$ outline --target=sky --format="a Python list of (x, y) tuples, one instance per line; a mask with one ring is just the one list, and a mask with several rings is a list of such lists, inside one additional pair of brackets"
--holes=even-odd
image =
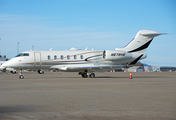
[[(124, 47), (134, 38), (138, 31), (143, 30), (152, 30), (164, 33), (174, 33), (172, 34), (159, 36), (154, 39), (146, 51), (147, 58), (141, 61), (143, 63), (155, 66), (176, 66), (176, 0), (49, 0), (0, 0), (0, 54), (5, 55), (10, 59), (17, 55), (20, 52), (32, 50), (32, 45), (34, 50), (48, 50), (52, 47), (52, 50), (67, 50), (73, 47), (80, 49), (84, 49), (88, 47), (88, 51), (92, 49), (97, 50), (114, 50), (117, 48)], [(19, 51), (18, 48), (18, 41), (19, 43)]]

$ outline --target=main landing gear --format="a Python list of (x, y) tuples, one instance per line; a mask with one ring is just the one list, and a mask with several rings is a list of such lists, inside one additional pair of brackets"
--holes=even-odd
[(87, 77), (91, 78), (95, 78), (95, 74), (93, 73), (87, 73), (79, 72), (79, 76), (80, 74), (83, 78), (87, 78)]
[(91, 78), (95, 78), (95, 74), (94, 73), (90, 73), (92, 74), (89, 74), (90, 79)]

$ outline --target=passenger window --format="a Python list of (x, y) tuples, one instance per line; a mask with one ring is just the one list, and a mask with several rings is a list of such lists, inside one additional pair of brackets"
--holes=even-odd
[(61, 55), (61, 60), (63, 60), (63, 55)]
[(78, 56), (74, 55), (74, 59), (78, 58), (76, 57)]
[(55, 54), (54, 59), (57, 59), (57, 56)]
[(70, 59), (70, 57), (71, 56), (67, 55), (67, 59)]
[(48, 55), (48, 60), (50, 60), (50, 55)]
[(83, 59), (83, 55), (82, 56), (81, 54), (80, 59)]

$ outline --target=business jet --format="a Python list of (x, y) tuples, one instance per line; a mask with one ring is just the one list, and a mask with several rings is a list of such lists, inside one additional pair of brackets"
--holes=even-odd
[(152, 41), (154, 37), (164, 34), (168, 34), (149, 30), (142, 30), (137, 33), (135, 37), (128, 45), (123, 48), (117, 48), (114, 50), (78, 50), (74, 49), (70, 50), (56, 51), (52, 50), (46, 51), (30, 51), (22, 52), (12, 59), (2, 64), (1, 69), (12, 68), (17, 69), (15, 70), (20, 70), (20, 74), (19, 78), (24, 80), (24, 76), (22, 73), (22, 69), (28, 69), (32, 70), (33, 69), (38, 70), (39, 75), (40, 74), (44, 74), (43, 70), (46, 69), (55, 69), (61, 71), (73, 72), (77, 72), (84, 78), (91, 77), (89, 78), (94, 78), (95, 76), (94, 72), (101, 71), (105, 71), (115, 69), (119, 69), (126, 65), (132, 65), (137, 63), (138, 61), (147, 57), (148, 56), (144, 53), (147, 48)]

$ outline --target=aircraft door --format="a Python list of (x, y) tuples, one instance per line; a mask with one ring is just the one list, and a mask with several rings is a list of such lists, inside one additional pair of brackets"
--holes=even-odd
[(41, 68), (41, 63), (42, 65), (41, 58), (41, 53), (39, 52), (34, 52), (34, 68)]

